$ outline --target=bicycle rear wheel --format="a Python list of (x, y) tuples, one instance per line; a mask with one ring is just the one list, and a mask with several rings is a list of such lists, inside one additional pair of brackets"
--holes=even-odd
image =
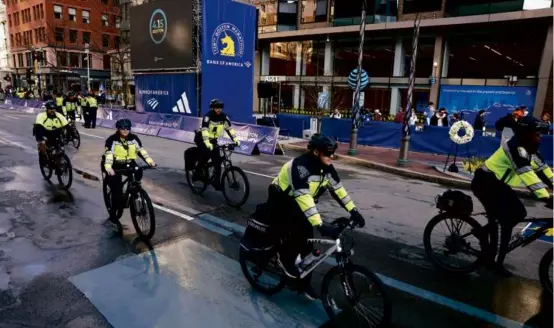
[[(340, 322), (342, 327), (387, 327), (391, 320), (391, 310), (392, 306), (389, 298), (385, 291), (384, 285), (380, 278), (372, 272), (362, 267), (349, 263), (343, 269), (337, 266), (331, 269), (324, 277), (322, 286), (321, 299), (326, 312), (332, 321)], [(365, 294), (370, 294), (372, 301), (367, 303), (369, 307), (362, 302)], [(366, 283), (363, 285), (357, 283), (358, 281)], [(343, 288), (348, 288), (347, 292)]]
[(205, 191), (209, 184), (209, 170), (205, 167), (199, 170), (203, 171), (200, 173), (196, 173), (199, 169), (195, 168), (194, 170), (186, 170), (186, 176), (187, 182), (193, 192), (194, 193), (200, 195)]
[[(247, 251), (241, 244), (239, 255), (239, 261), (243, 274), (252, 287), (259, 292), (269, 296), (281, 291), (285, 286), (287, 281), (287, 277), (278, 266), (276, 259), (277, 254), (273, 250), (267, 251)], [(267, 278), (267, 282), (262, 282), (261, 279), (264, 274)]]
[[(426, 253), (436, 267), (442, 270), (454, 273), (468, 273), (474, 271), (479, 264), (480, 260), (484, 259), (484, 254), (488, 247), (488, 239), (482, 226), (474, 219), (468, 216), (462, 217), (446, 212), (438, 215), (431, 219), (425, 228), (424, 233), (423, 240)], [(438, 242), (434, 242), (436, 247), (443, 247), (442, 251), (436, 250), (432, 244), (431, 235), (434, 231), (439, 230), (439, 226), (448, 229), (443, 237), (439, 237)], [(458, 255), (464, 255), (473, 256), (473, 259), (469, 258), (452, 258)], [(451, 263), (451, 259), (456, 260)]]
[(542, 258), (539, 265), (539, 279), (543, 288), (552, 294), (553, 292), (553, 269), (552, 265), (553, 261), (553, 250), (551, 247), (550, 250), (545, 253)]
[[(58, 179), (59, 184), (65, 189), (69, 189), (71, 187), (73, 178), (73, 174), (72, 165), (70, 161), (70, 160), (66, 154), (61, 154), (57, 164), (56, 170), (56, 174)], [(65, 183), (63, 178), (61, 178), (65, 176), (67, 176), (67, 180)]]
[(133, 225), (138, 235), (142, 238), (146, 240), (150, 240), (153, 236), (155, 232), (155, 215), (153, 206), (151, 200), (146, 192), (142, 188), (137, 192), (131, 194), (130, 205), (130, 212)]
[[(224, 197), (230, 205), (234, 207), (239, 208), (246, 202), (249, 196), (249, 182), (246, 175), (243, 170), (238, 167), (232, 166), (230, 168), (225, 170), (222, 175), (221, 182), (222, 190)], [(236, 198), (234, 196), (243, 189), (243, 194), (238, 194)]]

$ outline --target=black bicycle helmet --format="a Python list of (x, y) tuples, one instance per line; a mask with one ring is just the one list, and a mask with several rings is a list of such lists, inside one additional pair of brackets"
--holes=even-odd
[(322, 152), (325, 154), (333, 154), (338, 147), (338, 145), (335, 139), (331, 137), (328, 137), (318, 133), (313, 135), (312, 136), (308, 144), (308, 150), (317, 150)]
[(56, 110), (57, 108), (56, 103), (53, 101), (48, 101), (44, 103), (44, 106), (46, 110), (50, 109), (52, 110)]
[(531, 116), (526, 116), (521, 119), (517, 121), (514, 130), (515, 134), (524, 134), (540, 132), (546, 128), (548, 127), (547, 124)]
[(223, 109), (224, 108), (224, 104), (221, 100), (217, 99), (212, 99), (210, 102), (210, 108), (219, 108)]
[(130, 130), (132, 126), (132, 124), (130, 120), (125, 118), (123, 119), (119, 119), (116, 123), (116, 128), (119, 129), (125, 129)]

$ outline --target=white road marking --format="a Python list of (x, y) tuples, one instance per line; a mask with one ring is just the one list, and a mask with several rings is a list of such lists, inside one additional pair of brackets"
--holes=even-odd
[(268, 174), (259, 173), (251, 171), (244, 170), (242, 170), (246, 173), (259, 176), (268, 178), (272, 179), (276, 177), (275, 176), (267, 175)]
[(195, 218), (185, 214), (168, 208), (157, 204), (153, 203), (153, 207), (165, 212), (176, 216), (186, 220), (189, 221), (191, 221), (195, 219)]
[(19, 117), (17, 117), (4, 114), (3, 116), (13, 119), (18, 120), (21, 118)]
[[(14, 141), (5, 139), (0, 137), (0, 140), (4, 142), (3, 143), (7, 144), (11, 144), (12, 145), (23, 149), (30, 152), (32, 151), (32, 152), (36, 151), (34, 149), (30, 147)], [(5, 135), (4, 136), (5, 138)]]
[(79, 131), (79, 134), (95, 138), (100, 139), (104, 139), (104, 137), (99, 136), (83, 132)]

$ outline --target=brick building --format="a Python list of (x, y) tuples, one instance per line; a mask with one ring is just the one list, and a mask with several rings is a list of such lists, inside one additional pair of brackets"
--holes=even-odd
[[(364, 108), (393, 113), (407, 105), (407, 91), (412, 49), (413, 18), (419, 13), (422, 18), (416, 68), (416, 87), (413, 106), (419, 109), (430, 101), (439, 103), (441, 86), (507, 86), (516, 78), (515, 86), (536, 88), (535, 114), (552, 111), (552, 0), (367, 0), (367, 7), (363, 67), (370, 75), (370, 87), (365, 89)], [(259, 10), (258, 32), (259, 36), (255, 78), (256, 82), (262, 80), (277, 81), (277, 92), (272, 109), (313, 109), (317, 107), (318, 95), (325, 92), (329, 98), (326, 108), (349, 109), (352, 104), (352, 92), (347, 84), (347, 76), (357, 63), (361, 14), (361, 1), (317, 0), (250, 0)], [(255, 93), (253, 108), (260, 111), (268, 102), (259, 99)]]
[[(92, 90), (97, 90), (110, 78), (110, 57), (107, 50), (118, 46), (120, 42), (119, 30), (120, 14), (117, 0), (97, 0), (91, 1), (69, 0), (60, 1), (32, 0), (3, 0), (6, 6), (11, 56), (10, 64), (15, 71), (13, 78), (14, 84), (25, 86), (30, 73), (32, 80), (41, 80), (42, 88), (51, 85), (58, 90), (67, 90), (73, 85), (85, 88), (87, 84), (87, 68), (90, 68), (90, 81)], [(37, 66), (32, 53), (40, 53), (43, 59)], [(87, 44), (89, 48), (89, 56), (86, 53)]]

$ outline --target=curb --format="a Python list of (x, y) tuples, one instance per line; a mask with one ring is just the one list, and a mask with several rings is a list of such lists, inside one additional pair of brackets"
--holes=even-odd
[[(471, 189), (471, 181), (433, 175), (411, 171), (406, 169), (371, 161), (357, 158), (352, 156), (336, 154), (337, 159), (342, 160), (340, 162), (369, 168), (410, 178), (435, 183), (446, 186), (469, 190)], [(523, 198), (537, 200), (527, 189), (521, 188), (512, 188), (519, 196)], [(284, 149), (306, 151), (305, 147), (292, 144), (283, 144), (282, 146)]]

